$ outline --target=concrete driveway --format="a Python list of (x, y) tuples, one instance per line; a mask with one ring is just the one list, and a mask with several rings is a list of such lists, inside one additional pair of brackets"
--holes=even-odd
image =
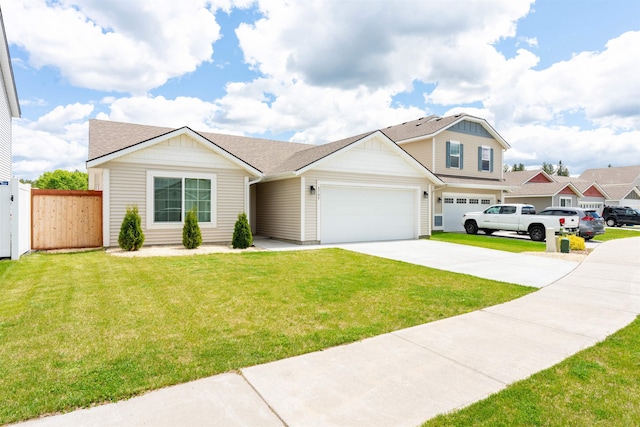
[(255, 243), (257, 247), (276, 251), (297, 250), (306, 250), (336, 247), (361, 253), (410, 263), (500, 281), (541, 288), (563, 277), (578, 266), (578, 262), (543, 257), (535, 255), (520, 254), (424, 239), (416, 240), (338, 244), (334, 245), (297, 245), (273, 240), (257, 238)]

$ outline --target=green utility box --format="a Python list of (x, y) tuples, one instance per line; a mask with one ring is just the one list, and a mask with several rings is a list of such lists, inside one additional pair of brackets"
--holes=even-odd
[(567, 238), (565, 237), (560, 240), (560, 249), (561, 253), (569, 253), (570, 251), (570, 240)]

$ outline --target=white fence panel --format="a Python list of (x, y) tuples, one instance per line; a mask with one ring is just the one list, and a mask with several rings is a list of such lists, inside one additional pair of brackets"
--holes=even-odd
[(12, 206), (12, 249), (11, 258), (17, 260), (23, 254), (31, 250), (31, 185), (27, 184), (21, 184), (18, 179), (14, 179), (12, 184), (14, 200)]

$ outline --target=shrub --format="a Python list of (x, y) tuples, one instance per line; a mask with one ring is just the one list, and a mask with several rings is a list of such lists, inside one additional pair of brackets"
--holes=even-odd
[(136, 205), (132, 207), (127, 207), (126, 213), (122, 223), (118, 239), (118, 244), (123, 250), (132, 251), (136, 251), (143, 245), (145, 238), (141, 225), (141, 219)]
[(586, 247), (584, 238), (574, 235), (569, 235), (568, 237), (570, 241), (570, 249), (573, 250), (585, 250)]
[(182, 241), (184, 246), (188, 249), (194, 249), (201, 245), (202, 239), (200, 228), (198, 223), (196, 207), (195, 206), (186, 213), (185, 222), (183, 228), (183, 236)]
[(233, 248), (237, 248), (244, 249), (252, 245), (253, 242), (252, 235), (246, 214), (242, 213), (238, 215), (238, 218), (235, 224), (233, 236), (232, 243)]

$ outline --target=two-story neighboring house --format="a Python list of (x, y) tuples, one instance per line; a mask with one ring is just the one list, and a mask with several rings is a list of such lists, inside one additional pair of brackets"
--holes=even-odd
[(444, 184), (435, 188), (433, 194), (433, 229), (447, 231), (464, 231), (460, 221), (463, 214), (470, 211), (483, 210), (490, 205), (501, 202), (503, 192), (511, 188), (503, 180), (503, 154), (510, 146), (485, 119), (463, 114), (444, 117), (431, 116), (382, 129), (385, 134), (435, 174)]

